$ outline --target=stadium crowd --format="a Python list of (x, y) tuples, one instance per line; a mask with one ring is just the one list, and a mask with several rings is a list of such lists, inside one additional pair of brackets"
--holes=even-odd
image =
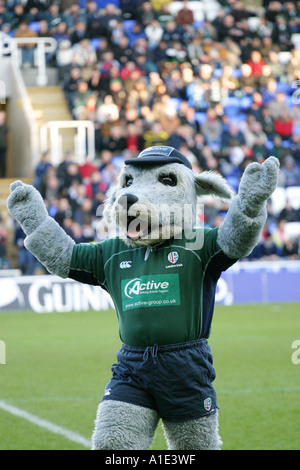
[[(293, 35), (300, 32), (300, 1), (263, 1), (260, 7), (252, 7), (239, 0), (219, 0), (215, 19), (196, 19), (190, 1), (184, 1), (176, 14), (171, 14), (170, 1), (104, 0), (63, 0), (59, 2), (46, 0), (0, 1), (0, 30), (15, 37), (38, 36), (55, 38), (59, 44), (56, 53), (48, 56), (48, 64), (56, 67), (74, 119), (88, 119), (95, 125), (97, 160), (78, 165), (75, 157), (67, 153), (63, 162), (54, 169), (47, 151), (36, 169), (35, 184), (45, 199), (50, 213), (76, 241), (98, 241), (106, 237), (108, 233), (100, 232), (96, 212), (110, 186), (114, 184), (119, 166), (126, 158), (135, 156), (146, 147), (158, 144), (174, 146), (190, 159), (195, 171), (212, 170), (220, 172), (236, 191), (244, 169), (251, 161), (262, 162), (270, 155), (277, 157), (281, 164), (279, 187), (283, 190), (300, 186), (300, 95), (298, 87), (300, 76), (300, 50), (293, 44)], [(287, 236), (286, 225), (292, 222), (300, 222), (300, 210), (287, 198), (285, 206), (276, 212), (271, 200), (268, 209), (268, 219), (259, 245), (248, 259), (299, 259), (299, 236)], [(205, 225), (216, 226), (222, 222), (228, 206), (211, 204), (207, 200), (203, 216)], [(23, 47), (23, 66), (33, 66), (33, 50)], [(15, 239), (22, 257), (22, 232), (18, 228)], [(23, 272), (28, 272), (28, 260), (21, 262)]]

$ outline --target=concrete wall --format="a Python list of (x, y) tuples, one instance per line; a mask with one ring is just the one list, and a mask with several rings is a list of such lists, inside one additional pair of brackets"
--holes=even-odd
[(33, 111), (20, 69), (12, 64), (10, 60), (2, 58), (0, 68), (0, 79), (5, 85), (7, 100), (7, 109), (8, 123), (10, 135), (10, 144), (9, 161), (7, 162), (8, 174), (7, 176), (11, 178), (26, 178), (31, 177), (36, 166), (39, 160), (38, 133)]

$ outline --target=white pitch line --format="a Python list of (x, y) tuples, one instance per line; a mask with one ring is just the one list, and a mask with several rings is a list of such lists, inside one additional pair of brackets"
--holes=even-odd
[(41, 418), (26, 411), (11, 405), (4, 401), (0, 401), (0, 409), (10, 413), (16, 416), (24, 419), (32, 423), (53, 433), (60, 435), (69, 440), (80, 444), (87, 448), (91, 448), (91, 441), (77, 433), (69, 430), (63, 427), (57, 425), (47, 420)]

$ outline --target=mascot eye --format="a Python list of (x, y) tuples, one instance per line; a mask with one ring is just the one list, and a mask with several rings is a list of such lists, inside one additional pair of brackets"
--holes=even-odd
[(167, 186), (176, 186), (177, 184), (177, 179), (175, 175), (169, 174), (171, 175), (162, 175), (159, 177), (159, 181), (163, 184)]
[(127, 187), (131, 186), (133, 182), (133, 178), (131, 176), (127, 176), (125, 180), (125, 182), (123, 186), (123, 187)]

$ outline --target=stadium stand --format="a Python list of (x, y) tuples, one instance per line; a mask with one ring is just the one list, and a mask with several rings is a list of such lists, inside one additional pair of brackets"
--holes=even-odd
[[(258, 248), (248, 259), (299, 259), (300, 213), (300, 93), (300, 3), (295, 1), (280, 2), (264, 0), (257, 7), (238, 0), (172, 2), (125, 0), (104, 1), (64, 0), (60, 2), (46, 0), (0, 1), (0, 30), (8, 36), (53, 37), (57, 42), (57, 51), (47, 55), (47, 66), (57, 70), (57, 85), (65, 96), (59, 99), (57, 87), (53, 100), (46, 88), (39, 89), (39, 96), (44, 91), (44, 105), (67, 103), (67, 111), (74, 121), (88, 120), (94, 124), (96, 158), (83, 160), (65, 147), (64, 156), (59, 165), (54, 165), (46, 151), (31, 178), (45, 199), (49, 212), (76, 241), (99, 241), (108, 234), (97, 232), (96, 208), (104, 201), (106, 191), (115, 181), (119, 166), (126, 158), (135, 156), (145, 147), (157, 144), (167, 144), (176, 147), (189, 158), (195, 170), (214, 170), (222, 173), (236, 191), (243, 171), (251, 161), (263, 162), (268, 155), (275, 155), (281, 162), (279, 187), (269, 202), (267, 223)], [(228, 207), (206, 204), (204, 223), (211, 226), (220, 224)], [(5, 135), (5, 121), (0, 122), (0, 165), (4, 173)], [(32, 69), (32, 51), (28, 48), (23, 54), (22, 71)], [(9, 265), (5, 252), (5, 231), (0, 228), (2, 268)], [(270, 239), (274, 246), (270, 251)]]

